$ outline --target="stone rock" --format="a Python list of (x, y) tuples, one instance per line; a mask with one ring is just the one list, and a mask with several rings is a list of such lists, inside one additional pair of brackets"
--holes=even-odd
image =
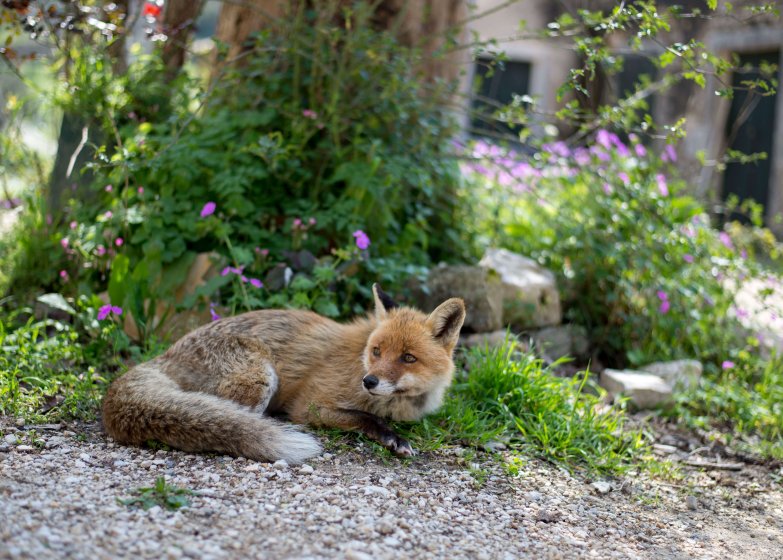
[(688, 389), (696, 386), (703, 372), (703, 364), (695, 360), (677, 360), (665, 362), (656, 362), (639, 368), (640, 371), (661, 377), (668, 385), (674, 389)]
[(536, 349), (550, 357), (556, 359), (566, 356), (578, 358), (585, 357), (589, 354), (589, 343), (586, 330), (580, 326), (571, 324), (548, 327), (532, 332), (530, 336), (535, 345)]
[(501, 277), (503, 288), (503, 322), (522, 328), (536, 328), (561, 324), (562, 316), (561, 304), (554, 274), (527, 257), (502, 249), (488, 249), (479, 264), (483, 267), (496, 271)]
[(686, 498), (686, 505), (688, 509), (689, 510), (694, 511), (698, 509), (698, 499), (694, 496), (689, 494)]
[(606, 495), (612, 491), (612, 486), (610, 483), (603, 481), (596, 481), (590, 484), (590, 485), (594, 492), (600, 495)]
[(640, 409), (648, 409), (657, 407), (669, 401), (672, 396), (672, 389), (662, 378), (652, 374), (629, 370), (618, 370), (606, 369), (601, 374), (599, 384), (614, 397), (621, 395), (628, 397), (633, 405)]
[(467, 313), (463, 329), (474, 332), (487, 332), (499, 330), (503, 324), (503, 293), (499, 276), (488, 269), (477, 266), (458, 265), (456, 266), (440, 266), (432, 269), (429, 274), (427, 282), (428, 293), (425, 298), (424, 306), (428, 311), (432, 310), (445, 300), (452, 297), (461, 297), (465, 302)]
[(512, 341), (517, 341), (517, 336), (504, 329), (494, 331), (490, 332), (476, 333), (461, 337), (460, 340), (460, 345), (470, 348), (475, 347), (483, 347), (488, 346), (489, 348), (502, 346), (505, 342), (507, 338)]

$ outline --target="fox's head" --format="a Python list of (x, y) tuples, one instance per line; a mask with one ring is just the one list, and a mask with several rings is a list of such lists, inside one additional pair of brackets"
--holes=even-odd
[(399, 396), (414, 397), (429, 394), (434, 396), (438, 406), (446, 387), (450, 384), (454, 368), (452, 356), (466, 313), (463, 301), (458, 298), (448, 299), (428, 315), (407, 307), (399, 307), (375, 284), (373, 288), (377, 326), (370, 336), (364, 354), (365, 375), (362, 380), (364, 390), (371, 395), (379, 397)]

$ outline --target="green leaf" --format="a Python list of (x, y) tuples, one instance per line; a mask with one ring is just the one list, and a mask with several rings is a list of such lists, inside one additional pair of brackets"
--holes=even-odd
[(75, 309), (69, 304), (61, 294), (55, 293), (48, 293), (38, 297), (36, 300), (55, 309), (67, 312), (72, 315), (76, 313)]
[(128, 289), (128, 280), (129, 260), (127, 256), (120, 254), (115, 257), (112, 263), (108, 289), (110, 300), (113, 305), (123, 305)]

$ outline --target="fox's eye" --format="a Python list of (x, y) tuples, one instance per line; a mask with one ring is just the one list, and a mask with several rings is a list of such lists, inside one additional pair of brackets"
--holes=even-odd
[(417, 361), (417, 358), (411, 354), (409, 353), (405, 353), (407, 354), (403, 354), (402, 359), (404, 362), (409, 363), (413, 363)]
[(380, 348), (376, 346), (377, 347), (374, 347), (372, 352), (375, 357), (379, 357), (381, 354)]

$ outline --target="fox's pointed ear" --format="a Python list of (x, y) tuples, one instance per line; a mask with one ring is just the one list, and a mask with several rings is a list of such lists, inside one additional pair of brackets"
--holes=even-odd
[(385, 318), (388, 311), (398, 306), (389, 295), (384, 292), (377, 283), (374, 283), (372, 287), (375, 305), (375, 314), (377, 319), (381, 320)]
[(459, 298), (451, 298), (439, 305), (428, 317), (427, 322), (431, 329), (434, 337), (445, 347), (450, 351), (456, 346), (461, 328), (464, 322), (466, 314), (465, 306), (463, 300)]

